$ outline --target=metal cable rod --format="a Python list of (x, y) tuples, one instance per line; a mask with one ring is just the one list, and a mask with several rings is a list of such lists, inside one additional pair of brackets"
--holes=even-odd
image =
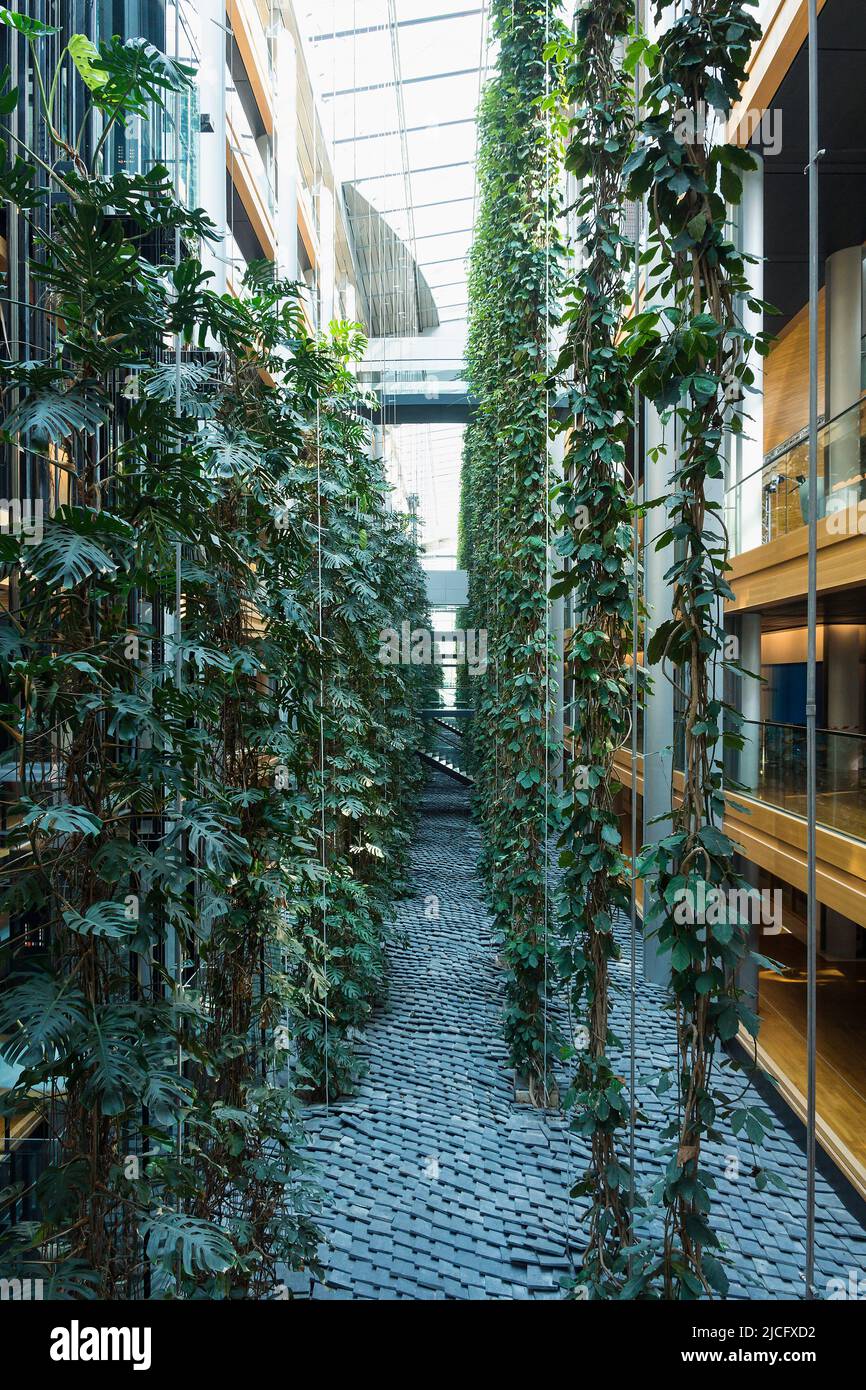
[[(633, 1222), (636, 1191), (636, 1024), (637, 888), (636, 884), (638, 827), (637, 806), (638, 764), (638, 675), (640, 598), (639, 593), (639, 537), (638, 524), (640, 453), (640, 392), (636, 386), (633, 393), (633, 442), (632, 465), (633, 475), (632, 598), (632, 674), (631, 709), (631, 858), (630, 917), (629, 1027), (629, 1219)], [(640, 206), (636, 208), (634, 246), (634, 305), (638, 306), (640, 297)], [(634, 122), (637, 129), (640, 118), (640, 63), (635, 70)], [(642, 16), (641, 0), (636, 0), (634, 13), (636, 32), (640, 32)], [(633, 1269), (633, 1257), (629, 1256), (629, 1271)]]
[(816, 1160), (816, 1082), (817, 976), (817, 733), (817, 535), (819, 319), (819, 94), (817, 0), (808, 0), (808, 44), (809, 146), (808, 183), (809, 225), (809, 490), (807, 610), (806, 768), (807, 788), (807, 1110), (806, 1133), (806, 1233), (805, 1298), (814, 1299)]

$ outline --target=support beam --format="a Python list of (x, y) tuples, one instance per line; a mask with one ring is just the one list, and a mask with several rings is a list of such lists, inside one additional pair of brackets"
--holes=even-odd
[[(409, 177), (418, 174), (447, 170), (464, 167), (471, 167), (475, 164), (473, 160), (464, 160), (429, 166), (425, 166), (407, 170)], [(375, 174), (354, 179), (350, 182), (355, 186), (362, 183), (375, 182), (383, 179), (404, 177), (404, 171), (402, 170)]]
[[(405, 133), (423, 133), (427, 131), (469, 124), (474, 126), (476, 118), (472, 116), (447, 121), (424, 124), (405, 128)], [(387, 130), (339, 138), (334, 141), (334, 145), (353, 144), (368, 140), (389, 138), (396, 132), (392, 130)]]
[[(480, 72), (478, 67), (452, 70), (433, 74), (402, 79), (402, 86), (423, 84), (467, 76), (475, 77)], [(322, 94), (322, 100), (330, 100), (343, 96), (350, 96), (372, 92), (381, 92), (384, 88), (397, 85), (393, 83), (376, 83), (341, 89), (337, 89)], [(485, 66), (481, 71), (487, 71)]]
[(465, 398), (452, 402), (417, 400), (407, 403), (388, 399), (386, 394), (386, 402), (377, 409), (363, 411), (362, 415), (374, 425), (467, 423), (478, 407)]
[[(470, 9), (440, 14), (435, 14), (396, 21), (396, 29), (415, 27), (483, 15), (485, 11), (481, 6)], [(379, 24), (318, 34), (313, 36), (313, 42), (321, 42), (385, 32), (387, 25)]]

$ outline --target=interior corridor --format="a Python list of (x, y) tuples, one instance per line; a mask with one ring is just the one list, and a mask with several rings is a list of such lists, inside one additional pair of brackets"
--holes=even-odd
[[(580, 1235), (580, 1203), (569, 1198), (569, 1187), (583, 1170), (586, 1154), (559, 1114), (516, 1106), (500, 1026), (504, 982), (476, 865), (481, 839), (468, 814), (468, 793), (443, 773), (431, 773), (413, 853), (414, 893), (398, 905), (390, 958), (390, 997), (359, 1045), (368, 1068), (356, 1096), (305, 1110), (311, 1152), (324, 1186), (325, 1283), (283, 1273), (284, 1282), (303, 1298), (516, 1299), (558, 1298)], [(805, 1161), (795, 1129), (777, 1124), (763, 1151), (765, 1165), (783, 1176), (788, 1191), (755, 1189), (751, 1146), (729, 1134), (722, 1145), (706, 1145), (706, 1158), (717, 1184), (717, 1226), (732, 1259), (731, 1297), (802, 1297)], [(647, 1184), (659, 1168), (654, 1146), (665, 1108), (650, 1089), (662, 1065), (670, 1064), (672, 1027), (662, 988), (644, 983), (638, 958), (638, 1099), (648, 1121), (637, 1132), (638, 1185)], [(821, 1285), (861, 1266), (866, 1252), (866, 1229), (819, 1172), (817, 1212), (817, 1270)], [(615, 1029), (627, 1038), (628, 927), (623, 925)], [(764, 1103), (746, 1086), (745, 1102)], [(559, 1026), (567, 1030), (567, 1020), (557, 1007)], [(745, 1084), (734, 1077), (731, 1092)]]

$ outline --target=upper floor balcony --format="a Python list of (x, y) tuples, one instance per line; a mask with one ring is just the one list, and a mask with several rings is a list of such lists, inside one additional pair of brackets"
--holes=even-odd
[[(808, 591), (808, 526), (811, 504), (808, 476), (808, 438), (802, 435), (765, 459), (763, 467), (735, 484), (726, 494), (726, 518), (730, 539), (731, 566), (729, 580), (735, 596), (725, 604), (727, 613), (756, 611), (803, 599)], [(866, 585), (866, 400), (859, 402), (822, 426), (818, 437), (818, 485), (815, 499), (818, 551), (817, 578), (819, 594), (840, 593)]]
[[(810, 518), (808, 434), (801, 434), (795, 440), (769, 455), (760, 469), (736, 483), (726, 494), (726, 515), (732, 554), (739, 555), (744, 549), (743, 539), (754, 517), (754, 507), (759, 504), (761, 515), (761, 543), (767, 545), (807, 525)], [(819, 429), (818, 454), (817, 515), (819, 520), (828, 519), (830, 534), (866, 534), (866, 400), (862, 400)], [(857, 526), (860, 516), (864, 519), (862, 527)]]
[[(746, 787), (745, 795), (800, 818), (806, 816), (807, 767), (805, 726), (770, 721), (747, 721), (743, 726), (744, 748), (725, 750), (726, 780), (734, 779)], [(817, 819), (819, 824), (851, 838), (866, 842), (866, 736), (845, 731), (818, 729), (816, 739), (817, 790)]]

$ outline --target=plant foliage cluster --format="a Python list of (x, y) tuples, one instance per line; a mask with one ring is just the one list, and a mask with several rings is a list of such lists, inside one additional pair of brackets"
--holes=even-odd
[[(750, 293), (747, 260), (731, 239), (727, 216), (741, 202), (743, 174), (756, 166), (750, 153), (714, 138), (704, 115), (710, 108), (726, 118), (741, 89), (760, 25), (741, 0), (696, 0), (679, 14), (668, 0), (655, 6), (664, 23), (657, 44), (640, 39), (632, 55), (647, 65), (640, 130), (627, 166), (629, 196), (649, 201), (651, 230), (644, 258), (655, 301), (630, 320), (628, 349), (640, 389), (664, 416), (675, 420), (679, 440), (665, 504), (667, 524), (655, 547), (670, 550), (671, 618), (656, 629), (647, 647), (648, 662), (660, 665), (683, 699), (683, 787), (672, 802), (670, 833), (644, 851), (640, 863), (650, 902), (647, 918), (670, 962), (677, 1038), (676, 1104), (669, 1128), (666, 1168), (655, 1192), (664, 1209), (664, 1242), (658, 1274), (665, 1297), (692, 1297), (728, 1291), (718, 1237), (711, 1224), (713, 1177), (703, 1156), (705, 1140), (719, 1139), (721, 1115), (756, 1146), (772, 1122), (765, 1111), (735, 1102), (723, 1078), (736, 1066), (723, 1050), (742, 1027), (755, 1038), (759, 1024), (738, 983), (739, 969), (749, 954), (749, 925), (730, 906), (714, 920), (694, 921), (676, 909), (684, 894), (722, 894), (731, 903), (731, 890), (746, 886), (735, 870), (735, 845), (724, 831), (723, 749), (742, 746), (742, 715), (722, 698), (724, 671), (749, 676), (726, 654), (723, 608), (731, 593), (722, 497), (727, 438), (745, 427), (744, 401), (755, 380), (749, 357), (768, 351), (768, 335), (751, 335), (743, 325), (742, 307), (762, 314), (769, 308)], [(777, 1180), (755, 1158), (755, 1176), (760, 1186)]]
[(625, 226), (624, 168), (633, 144), (635, 112), (633, 80), (622, 64), (634, 12), (630, 0), (605, 0), (579, 12), (574, 37), (559, 45), (557, 60), (563, 65), (571, 112), (566, 167), (577, 182), (575, 238), (580, 248), (579, 267), (568, 284), (562, 316), (567, 329), (557, 368), (564, 381), (566, 447), (563, 482), (556, 493), (558, 548), (566, 563), (550, 597), (569, 596), (573, 616), (565, 656), (570, 677), (569, 721), (574, 737), (566, 767), (566, 796), (560, 865), (558, 974), (569, 987), (573, 1021), (580, 1030), (573, 1092), (567, 1097), (576, 1130), (590, 1141), (590, 1165), (576, 1192), (591, 1197), (588, 1237), (578, 1280), (597, 1297), (617, 1292), (627, 1279), (631, 1226), (629, 1207), (630, 1175), (616, 1148), (629, 1119), (629, 1098), (609, 1050), (617, 1041), (610, 1029), (612, 983), (609, 963), (621, 958), (614, 927), (618, 915), (629, 911), (628, 868), (623, 855), (614, 758), (631, 736), (633, 584), (631, 553), (634, 516), (625, 461), (632, 403), (631, 364), (621, 344), (635, 250)]
[[(470, 577), (471, 615), (507, 637), (479, 705), (484, 717), (477, 754), (487, 861), (503, 925), (510, 926), (510, 886), (528, 884), (527, 903), (540, 904), (540, 797), (531, 801), (534, 836), (526, 840), (523, 789), (535, 791), (542, 765), (543, 717), (519, 722), (525, 675), (505, 677), (509, 641), (529, 614), (541, 634), (545, 498), (539, 470), (528, 482), (538, 502), (530, 518), (520, 510), (526, 476), (511, 456), (528, 438), (524, 421), (532, 408), (533, 442), (563, 426), (550, 417), (544, 332), (512, 331), (530, 303), (550, 325), (553, 307), (539, 296), (542, 257), (558, 291), (558, 246), (551, 240), (533, 262), (516, 230), (530, 227), (541, 206), (518, 201), (539, 171), (543, 143), (524, 140), (538, 107), (524, 88), (519, 109), (509, 105), (545, 53), (562, 75), (550, 96), (567, 129), (566, 167), (577, 180), (575, 262), (564, 295), (564, 342), (557, 366), (568, 401), (564, 474), (552, 500), (563, 568), (549, 595), (570, 598), (572, 630), (567, 655), (571, 736), (563, 809), (557, 965), (587, 1043), (576, 1047), (576, 1075), (567, 1099), (574, 1129), (588, 1140), (589, 1166), (575, 1193), (590, 1198), (586, 1240), (578, 1280), (590, 1296), (690, 1298), (727, 1291), (723, 1252), (711, 1221), (713, 1178), (702, 1155), (705, 1141), (719, 1139), (722, 1116), (757, 1148), (771, 1122), (765, 1111), (737, 1100), (718, 1073), (737, 1069), (724, 1048), (742, 1026), (754, 1036), (758, 1025), (737, 981), (749, 951), (748, 926), (730, 907), (715, 921), (692, 921), (677, 905), (745, 886), (735, 871), (735, 846), (724, 832), (722, 749), (742, 743), (739, 716), (722, 698), (724, 672), (747, 676), (725, 650), (728, 544), (721, 508), (726, 440), (746, 426), (752, 353), (768, 351), (768, 336), (745, 331), (742, 310), (767, 311), (750, 293), (747, 260), (732, 242), (727, 219), (741, 200), (743, 174), (755, 166), (749, 153), (715, 138), (711, 108), (722, 121), (739, 95), (759, 28), (745, 0), (656, 0), (657, 43), (638, 32), (630, 2), (602, 0), (578, 8), (573, 35), (548, 35), (548, 6), (493, 7), (503, 52), (481, 112), (481, 216), (473, 254), (471, 360), (481, 409), (468, 434), (463, 473), (462, 545)], [(665, 507), (667, 522), (656, 548), (670, 551), (671, 616), (653, 633), (644, 661), (670, 679), (683, 710), (684, 788), (672, 802), (670, 832), (641, 852), (646, 925), (670, 957), (677, 1065), (657, 1088), (671, 1103), (661, 1151), (665, 1170), (646, 1197), (639, 1238), (632, 1175), (619, 1154), (625, 1130), (640, 1119), (616, 1069), (617, 1040), (610, 1031), (616, 920), (631, 904), (615, 799), (614, 754), (630, 740), (635, 583), (626, 449), (635, 390), (676, 427), (679, 443), (666, 496), (644, 499), (643, 507)], [(624, 232), (626, 199), (649, 207), (649, 229), (640, 258), (641, 302), (630, 306), (631, 245)], [(757, 1186), (778, 1181), (754, 1156)], [(513, 562), (528, 550), (536, 567)]]
[(546, 0), (497, 0), (490, 13), (499, 48), (497, 71), (485, 91), (479, 116), (478, 171), (481, 198), (470, 267), (469, 381), (480, 407), (466, 431), (461, 542), (471, 584), (464, 625), (488, 630), (490, 658), (486, 675), (470, 682), (477, 806), (484, 837), (483, 864), (507, 973), (505, 1031), (512, 1063), (543, 1103), (555, 1036), (547, 1008), (548, 954), (548, 840), (556, 825), (556, 803), (549, 795), (550, 768), (557, 755), (553, 733), (556, 652), (547, 624), (549, 534), (549, 343), (560, 281), (556, 204), (561, 168), (556, 128), (551, 119), (550, 69), (544, 58), (545, 38), (561, 31)]
[[(2, 9), (0, 19), (23, 37), (45, 138), (34, 151), (22, 144), (15, 118), (23, 96), (4, 83), (0, 106), (9, 134), (0, 147), (0, 193), (26, 244), (37, 295), (22, 311), (38, 320), (44, 355), (0, 362), (6, 479), (45, 504), (37, 541), (10, 529), (0, 538), (6, 605), (0, 626), (5, 830), (2, 902), (6, 934), (0, 1020), (4, 1059), (18, 1074), (1, 1103), (12, 1127), (36, 1125), (45, 1160), (32, 1189), (0, 1192), (2, 1272), (41, 1276), (51, 1297), (272, 1296), (277, 1262), (298, 1268), (315, 1260), (315, 1191), (304, 1161), (296, 1093), (336, 1096), (357, 1078), (353, 1039), (383, 991), (387, 901), (400, 889), (416, 794), (424, 675), (378, 662), (379, 629), (426, 619), (423, 581), (404, 519), (389, 510), (381, 465), (371, 457), (351, 365), (364, 346), (358, 328), (336, 324), (329, 339), (308, 335), (297, 288), (254, 266), (239, 297), (214, 295), (195, 255), (209, 221), (179, 204), (164, 166), (122, 171), (106, 166), (108, 130), (182, 96), (193, 75), (139, 39), (96, 45), (76, 34), (46, 67), (48, 27)], [(75, 84), (91, 103), (76, 142), (67, 136), (54, 99)]]

